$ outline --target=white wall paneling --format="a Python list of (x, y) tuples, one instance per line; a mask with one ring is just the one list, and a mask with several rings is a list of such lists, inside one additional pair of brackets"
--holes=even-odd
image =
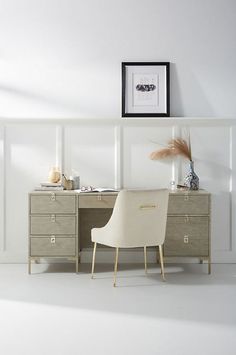
[(4, 157), (5, 151), (5, 127), (0, 125), (0, 250), (2, 254), (5, 250), (5, 161)]
[[(131, 119), (101, 120), (97, 119), (87, 120), (2, 120), (0, 128), (0, 223), (0, 262), (26, 262), (27, 258), (28, 192), (42, 181), (46, 180), (51, 166), (57, 165), (68, 175), (80, 175), (82, 185), (133, 188), (148, 188), (169, 187), (171, 179), (180, 183), (187, 170), (187, 162), (182, 159), (175, 161), (151, 161), (148, 156), (153, 150), (158, 149), (172, 137), (186, 134), (186, 130), (191, 129), (192, 149), (196, 172), (200, 179), (200, 186), (212, 192), (212, 253), (213, 261), (224, 262), (236, 262), (236, 224), (235, 220), (236, 204), (236, 120), (207, 119), (201, 118), (195, 119), (171, 118), (169, 119)], [(131, 253), (131, 260), (138, 260), (136, 253)]]
[(81, 178), (81, 186), (86, 186), (90, 185), (94, 187), (98, 186), (111, 187), (116, 184), (115, 172), (117, 168), (116, 153), (115, 149), (116, 127), (107, 126), (109, 127), (96, 125), (94, 126), (79, 125), (77, 126), (65, 126), (65, 162), (64, 171), (66, 175), (79, 175)]
[(6, 240), (5, 247), (5, 252), (1, 254), (1, 260), (10, 262), (25, 261), (27, 256), (27, 247), (28, 243), (27, 239), (28, 231), (28, 192), (41, 182), (47, 180), (47, 178), (50, 167), (55, 165), (56, 161), (56, 141), (57, 135), (56, 126), (30, 125), (13, 125), (5, 126), (5, 153), (4, 157), (5, 165), (5, 181), (4, 192), (6, 197), (4, 209), (5, 213), (5, 236)]
[(154, 161), (149, 158), (150, 153), (155, 150), (163, 147), (172, 136), (172, 127), (162, 127), (162, 130), (158, 127), (142, 127), (139, 126), (135, 127), (124, 127), (124, 138), (123, 161), (124, 179), (123, 184), (125, 188), (144, 188), (147, 186), (151, 188), (156, 188), (161, 186), (168, 187), (172, 178), (172, 160)]
[(231, 229), (232, 241), (231, 245), (232, 251), (236, 253), (236, 127), (234, 126), (235, 127), (231, 127)]

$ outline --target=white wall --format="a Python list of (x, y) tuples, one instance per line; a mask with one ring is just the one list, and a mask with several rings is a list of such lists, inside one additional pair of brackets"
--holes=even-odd
[(176, 116), (205, 116), (236, 117), (236, 65), (236, 39), (235, 32), (236, 4), (235, 0), (81, 0), (0, 0), (0, 117), (63, 117), (86, 117), (115, 118), (120, 117), (121, 107), (121, 78), (120, 69), (122, 61), (171, 61), (171, 115)]
[[(201, 186), (213, 193), (213, 261), (236, 261), (236, 228), (234, 216), (236, 211), (235, 147), (236, 141), (235, 122), (225, 123), (215, 121), (198, 123), (194, 120), (179, 123), (158, 120), (155, 125), (148, 120), (133, 125), (128, 123), (121, 130), (116, 120), (121, 116), (121, 61), (171, 61), (171, 115), (190, 117), (210, 116), (225, 118), (236, 118), (236, 65), (236, 2), (232, 0), (56, 0), (0, 0), (0, 261), (27, 261), (27, 193), (39, 182), (46, 179), (50, 166), (57, 164), (68, 174), (79, 172), (83, 184), (135, 187), (168, 186), (171, 179), (178, 181), (187, 169), (183, 161), (180, 168), (177, 163), (153, 162), (148, 159), (149, 152), (156, 148), (152, 141), (164, 143), (174, 134), (178, 134), (184, 124), (191, 125), (194, 159)], [(84, 118), (84, 122), (71, 123), (70, 118)], [(85, 122), (87, 118), (94, 118), (98, 123)], [(39, 123), (26, 122), (27, 117)], [(98, 120), (108, 118), (108, 124)], [(56, 120), (48, 125), (48, 119)], [(45, 122), (35, 120), (41, 117)], [(121, 143), (124, 150), (118, 150)]]

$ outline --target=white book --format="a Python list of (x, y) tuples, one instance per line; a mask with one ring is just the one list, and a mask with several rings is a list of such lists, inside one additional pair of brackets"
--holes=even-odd
[(43, 187), (55, 187), (62, 186), (62, 184), (60, 183), (53, 183), (47, 182), (43, 182), (39, 184)]
[(91, 187), (89, 188), (83, 187), (80, 189), (75, 190), (75, 191), (83, 193), (85, 192), (86, 193), (91, 193), (96, 192), (100, 193), (105, 192), (118, 192), (119, 190), (113, 188), (109, 188), (108, 186), (108, 188), (104, 187), (92, 188)]
[(33, 189), (36, 191), (60, 191), (64, 190), (64, 187), (62, 186), (38, 186)]

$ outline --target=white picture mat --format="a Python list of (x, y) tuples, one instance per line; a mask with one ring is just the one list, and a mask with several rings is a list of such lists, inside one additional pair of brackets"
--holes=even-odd
[[(126, 98), (125, 96), (126, 108), (125, 106), (126, 113), (167, 113), (166, 81), (166, 66), (154, 65), (140, 66), (126, 66)], [(138, 84), (154, 84), (157, 88), (153, 91), (146, 92), (142, 92), (135, 90), (135, 89)]]

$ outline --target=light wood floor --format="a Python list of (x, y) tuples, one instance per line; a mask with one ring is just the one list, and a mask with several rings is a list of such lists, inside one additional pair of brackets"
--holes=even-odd
[(0, 264), (0, 354), (5, 355), (93, 355), (160, 355), (234, 355), (236, 347), (236, 265), (212, 265), (212, 275), (206, 274), (207, 266), (198, 264), (170, 265), (166, 267), (166, 283), (161, 282), (160, 271), (155, 265), (150, 266), (146, 277), (142, 265), (120, 265), (117, 281), (117, 288), (112, 288), (112, 265), (97, 265), (95, 269), (95, 280), (90, 280), (90, 264), (81, 265), (81, 271), (77, 276), (73, 273), (74, 265), (32, 265), (33, 275), (27, 275), (27, 265), (12, 265)]

